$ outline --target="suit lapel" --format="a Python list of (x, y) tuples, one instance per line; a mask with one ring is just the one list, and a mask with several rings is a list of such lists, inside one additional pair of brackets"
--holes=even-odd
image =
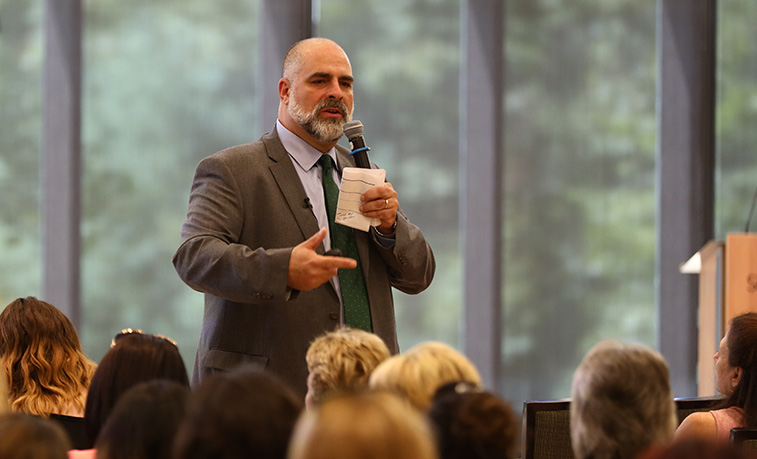
[[(304, 240), (310, 237), (319, 230), (317, 220), (311, 209), (307, 204), (306, 200), (307, 196), (288, 154), (279, 140), (275, 131), (264, 136), (262, 140), (272, 161), (269, 168), (297, 223)], [(320, 245), (320, 253), (323, 253), (323, 245)]]

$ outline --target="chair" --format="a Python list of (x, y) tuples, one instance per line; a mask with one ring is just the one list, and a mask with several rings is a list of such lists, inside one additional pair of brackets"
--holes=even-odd
[(521, 457), (525, 459), (574, 459), (570, 438), (570, 399), (562, 399), (560, 400), (532, 401), (524, 401), (523, 416), (522, 447), (523, 451)]
[(83, 417), (75, 417), (57, 414), (51, 414), (49, 419), (55, 422), (62, 427), (69, 437), (71, 441), (73, 449), (87, 449), (91, 447), (91, 445), (88, 440)]
[(734, 446), (748, 451), (753, 453), (757, 452), (757, 428), (733, 428), (730, 432), (729, 443)]

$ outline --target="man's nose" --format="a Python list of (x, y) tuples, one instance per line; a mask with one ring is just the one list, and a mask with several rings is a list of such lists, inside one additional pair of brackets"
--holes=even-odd
[(341, 87), (338, 81), (339, 80), (335, 80), (330, 83), (330, 84), (328, 88), (328, 92), (327, 93), (329, 98), (336, 99), (341, 99), (343, 96), (341, 89)]

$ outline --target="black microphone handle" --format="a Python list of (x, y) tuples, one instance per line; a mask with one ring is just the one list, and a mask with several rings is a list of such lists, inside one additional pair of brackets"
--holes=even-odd
[(359, 135), (349, 139), (352, 146), (353, 153), (355, 150), (364, 149), (352, 154), (355, 160), (357, 167), (371, 169), (371, 164), (367, 154), (367, 151), (363, 137)]

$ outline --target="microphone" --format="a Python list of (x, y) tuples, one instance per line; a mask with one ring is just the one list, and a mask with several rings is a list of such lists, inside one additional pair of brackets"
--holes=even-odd
[(371, 164), (367, 154), (370, 148), (366, 146), (363, 136), (363, 124), (358, 120), (353, 120), (344, 125), (343, 130), (345, 135), (351, 143), (352, 149), (350, 156), (354, 156), (357, 167), (371, 169)]

